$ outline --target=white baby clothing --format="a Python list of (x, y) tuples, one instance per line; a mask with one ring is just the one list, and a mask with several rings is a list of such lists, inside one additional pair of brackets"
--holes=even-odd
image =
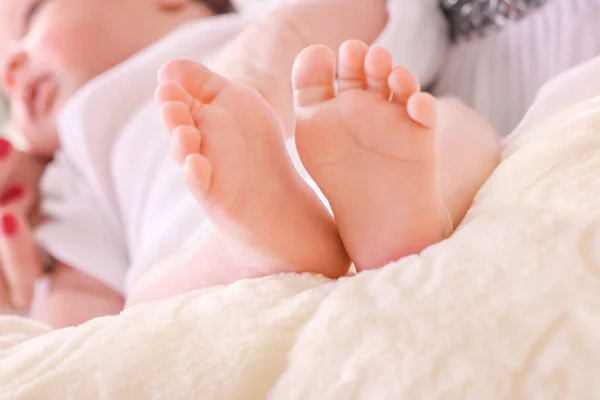
[(463, 2), (472, 7), (481, 7), (485, 3), (500, 5), (506, 4), (518, 6), (523, 0), (490, 1), (472, 0), (388, 0), (389, 22), (378, 43), (392, 51), (396, 63), (404, 64), (414, 71), (424, 86), (430, 88), (435, 95), (457, 97), (474, 108), (495, 126), (499, 134), (506, 135), (517, 125), (533, 101), (538, 90), (544, 83), (555, 76), (600, 54), (600, 0), (547, 0), (538, 7), (531, 10), (519, 20), (507, 22), (505, 26), (480, 37), (476, 35), (467, 39), (451, 40), (450, 25), (441, 8), (442, 4)]
[[(66, 106), (59, 122), (62, 149), (48, 169), (42, 184), (43, 210), (50, 220), (37, 230), (36, 235), (40, 243), (54, 258), (82, 271), (124, 294), (147, 269), (178, 249), (197, 231), (204, 221), (204, 214), (184, 185), (181, 170), (169, 156), (169, 143), (153, 98), (158, 70), (164, 62), (181, 57), (190, 58), (210, 64), (210, 58), (257, 16), (287, 0), (264, 0), (251, 12), (204, 19), (180, 28), (149, 48), (90, 82)], [(432, 88), (436, 95), (454, 95), (475, 108), (493, 123), (501, 134), (507, 134), (519, 121), (533, 100), (539, 87), (553, 76), (600, 53), (600, 0), (549, 0), (543, 6), (497, 32), (457, 42), (451, 42), (449, 23), (440, 6), (440, 0), (388, 0), (389, 23), (377, 41), (392, 52), (395, 61), (412, 69), (424, 85)], [(293, 145), (288, 143), (292, 159), (304, 178), (315, 187), (301, 166)]]
[(210, 64), (210, 58), (250, 22), (243, 15), (226, 15), (205, 19), (183, 26), (154, 45), (92, 81), (73, 97), (65, 107), (59, 121), (61, 150), (48, 168), (42, 183), (43, 211), (50, 219), (35, 232), (39, 243), (54, 258), (99, 280), (120, 293), (126, 294), (136, 280), (149, 268), (182, 246), (205, 219), (202, 211), (184, 184), (181, 170), (169, 154), (169, 140), (160, 117), (160, 110), (153, 99), (158, 69), (167, 61), (178, 58), (190, 58)]

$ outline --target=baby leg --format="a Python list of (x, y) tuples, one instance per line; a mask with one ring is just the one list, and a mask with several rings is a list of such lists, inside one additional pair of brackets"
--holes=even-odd
[(200, 288), (283, 272), (311, 272), (334, 278), (346, 274), (350, 264), (333, 219), (315, 193), (298, 175), (287, 153), (276, 114), (257, 92), (248, 87), (233, 83), (203, 66), (190, 61), (179, 60), (169, 63), (162, 71), (157, 96), (163, 111), (163, 118), (173, 138), (172, 144), (175, 158), (181, 163), (188, 186), (211, 221), (212, 227), (204, 239), (181, 251), (152, 271), (137, 284), (128, 298), (128, 305), (161, 298)]
[(297, 109), (296, 143), (303, 163), (330, 203), (346, 249), (358, 270), (376, 268), (406, 255), (414, 253), (446, 237), (464, 216), (476, 192), (499, 161), (499, 145), (492, 128), (472, 111), (453, 100), (438, 100), (419, 91), (419, 83), (406, 68), (392, 66), (391, 56), (382, 48), (374, 47), (370, 49), (363, 43), (350, 41), (341, 46), (337, 68), (337, 91), (335, 87), (336, 63), (334, 54), (325, 46), (314, 46), (305, 50), (296, 60), (293, 79)]
[(472, 203), (474, 197), (496, 167), (500, 163), (501, 150), (500, 141), (494, 128), (474, 110), (458, 100), (450, 98), (441, 98), (437, 100), (438, 124), (436, 131), (436, 145), (442, 194), (444, 203), (451, 216), (454, 228), (461, 222)]

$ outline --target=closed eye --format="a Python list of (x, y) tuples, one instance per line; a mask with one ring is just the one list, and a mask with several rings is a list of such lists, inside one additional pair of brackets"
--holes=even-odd
[(25, 31), (28, 31), (30, 27), (32, 21), (46, 2), (48, 0), (33, 0), (28, 7), (26, 11), (24, 24), (25, 26)]

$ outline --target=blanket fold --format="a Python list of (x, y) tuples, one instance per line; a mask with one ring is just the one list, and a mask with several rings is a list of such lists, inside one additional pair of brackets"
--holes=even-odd
[(600, 97), (563, 112), (512, 141), (505, 151), (504, 160), (481, 190), (467, 217), (450, 239), (381, 269), (334, 281), (311, 275), (280, 275), (214, 288), (127, 310), (119, 316), (94, 320), (79, 327), (50, 332), (34, 322), (16, 318), (0, 318), (0, 399), (8, 399), (334, 399), (600, 399), (600, 382), (596, 379), (600, 362), (600, 164)]

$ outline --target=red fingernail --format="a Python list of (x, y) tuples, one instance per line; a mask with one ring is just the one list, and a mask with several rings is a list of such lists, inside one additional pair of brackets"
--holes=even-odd
[(0, 206), (4, 206), (12, 202), (17, 200), (23, 196), (25, 192), (24, 187), (20, 185), (13, 185), (4, 191), (0, 196)]
[(0, 139), (0, 159), (4, 159), (5, 158), (10, 154), (12, 150), (12, 146), (10, 142), (5, 139), (1, 138)]
[(0, 218), (0, 231), (1, 229), (3, 235), (7, 236), (11, 236), (16, 233), (17, 229), (17, 221), (15, 217), (11, 214), (3, 214)]

